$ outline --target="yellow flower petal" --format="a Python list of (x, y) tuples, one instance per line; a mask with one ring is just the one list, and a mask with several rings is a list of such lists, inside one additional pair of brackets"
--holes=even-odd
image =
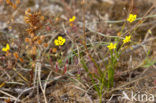
[(73, 15), (72, 20), (75, 21), (76, 17), (74, 16)]
[(7, 49), (6, 48), (2, 48), (2, 51), (7, 52)]
[(70, 17), (69, 22), (72, 22), (72, 18), (71, 19)]
[(63, 45), (64, 43), (62, 41), (58, 44)]
[(65, 43), (66, 39), (65, 40), (63, 37), (62, 42)]
[(76, 18), (74, 15), (73, 17), (69, 19), (69, 22), (74, 22)]
[(56, 40), (54, 40), (54, 44), (57, 46), (59, 46), (59, 42), (56, 38)]
[(62, 36), (58, 36), (58, 40), (62, 40), (63, 39)]
[(6, 52), (11, 49), (10, 48), (9, 44), (8, 43), (6, 46), (7, 47), (2, 48), (2, 51)]
[(65, 42), (67, 40), (63, 38), (60, 42), (60, 45), (63, 45)]
[(6, 46), (7, 51), (8, 50), (10, 50), (10, 47), (8, 43)]

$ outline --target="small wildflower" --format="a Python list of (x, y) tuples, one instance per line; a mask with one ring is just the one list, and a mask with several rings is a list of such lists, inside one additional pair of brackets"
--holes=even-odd
[(59, 46), (64, 44), (66, 40), (66, 39), (61, 36), (58, 36), (58, 39), (55, 39), (54, 42), (56, 46)]
[(32, 55), (36, 55), (37, 51), (37, 50), (36, 46), (33, 46), (29, 51), (28, 49), (28, 54)]
[(10, 50), (10, 47), (8, 43), (6, 46), (7, 47), (2, 48), (2, 51), (6, 52)]
[(19, 58), (20, 62), (24, 62), (25, 61), (21, 58)]
[(57, 48), (52, 48), (52, 52), (55, 53), (57, 52)]
[(19, 57), (17, 52), (16, 52), (13, 54), (16, 59), (20, 58)]
[[(12, 0), (6, 0), (6, 3), (12, 7), (12, 8), (16, 9), (18, 4), (20, 4), (20, 0), (16, 0), (14, 3)], [(2, 0), (0, 0), (0, 1), (1, 1)]]
[(131, 36), (126, 36), (124, 40), (123, 39), (123, 44), (127, 43), (131, 41)]
[(117, 44), (116, 43), (112, 44), (114, 43), (111, 43), (106, 47), (110, 50), (115, 49)]
[(76, 18), (74, 15), (73, 17), (69, 19), (69, 22), (74, 22)]
[(137, 15), (132, 14), (131, 13), (127, 19), (127, 21), (129, 21), (131, 23), (136, 20)]
[(39, 36), (35, 36), (33, 39), (33, 41), (37, 41), (39, 38)]
[(30, 38), (25, 38), (25, 42), (29, 43), (31, 41)]
[(39, 46), (42, 42), (43, 41), (39, 39), (38, 41), (37, 39), (37, 43)]
[(48, 43), (45, 43), (43, 44), (46, 49), (48, 47)]
[(36, 35), (34, 33), (30, 33), (31, 38), (32, 38)]

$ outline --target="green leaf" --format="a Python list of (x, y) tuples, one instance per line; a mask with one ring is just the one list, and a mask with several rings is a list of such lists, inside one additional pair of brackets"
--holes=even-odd
[(156, 60), (147, 59), (145, 60), (145, 64), (142, 66), (146, 68), (150, 67), (156, 63)]

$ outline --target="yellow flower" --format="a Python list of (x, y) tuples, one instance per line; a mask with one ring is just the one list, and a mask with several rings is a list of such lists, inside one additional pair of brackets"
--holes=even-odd
[(114, 43), (111, 43), (106, 47), (110, 50), (115, 49), (117, 44), (116, 43), (112, 44)]
[(131, 13), (127, 19), (127, 21), (129, 21), (131, 23), (136, 20), (137, 15), (132, 14)]
[(131, 36), (126, 36), (124, 40), (123, 39), (123, 44), (127, 43), (131, 41)]
[(64, 44), (66, 40), (66, 39), (61, 36), (58, 36), (58, 39), (55, 39), (54, 42), (56, 46), (59, 46)]
[(74, 22), (76, 18), (74, 15), (73, 17), (69, 19), (69, 22)]
[(6, 46), (7, 47), (2, 48), (2, 51), (6, 52), (11, 49), (10, 48), (9, 44), (8, 43)]

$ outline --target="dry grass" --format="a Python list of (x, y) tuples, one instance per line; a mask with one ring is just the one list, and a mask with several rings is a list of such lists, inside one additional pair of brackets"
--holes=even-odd
[[(96, 68), (99, 66), (102, 71), (105, 71), (111, 57), (108, 50), (107, 46), (110, 42), (114, 42), (116, 37), (117, 38), (122, 40), (128, 33), (133, 31), (132, 42), (127, 44), (122, 53), (116, 65), (114, 77), (113, 87), (109, 88), (104, 87), (102, 94), (102, 103), (133, 103), (133, 101), (119, 100), (118, 97), (122, 95), (122, 91), (125, 91), (130, 97), (131, 91), (138, 92), (144, 92), (152, 94), (156, 97), (155, 88), (156, 90), (156, 27), (155, 23), (156, 13), (155, 2), (148, 0), (105, 0), (107, 1), (98, 0), (21, 0), (20, 3), (14, 1), (10, 4), (2, 0), (0, 0), (0, 103), (65, 103), (63, 102), (72, 103), (99, 103), (100, 101), (97, 91), (94, 87), (100, 82), (96, 79), (94, 84), (88, 74), (97, 74)], [(137, 14), (137, 20), (131, 24), (125, 21), (130, 11), (135, 14)], [(53, 41), (59, 36), (61, 36), (67, 40), (63, 46), (56, 46)], [(83, 58), (90, 72), (85, 71), (84, 67), (81, 63), (82, 58)], [(9, 53), (1, 51), (8, 43), (10, 47)], [(71, 18), (75, 15), (76, 19), (73, 23), (69, 22), (69, 18)], [(31, 8), (30, 15), (26, 15), (25, 11)], [(119, 36), (119, 32), (120, 32), (123, 27), (123, 32), (122, 36)], [(120, 41), (117, 50), (122, 44)], [(94, 61), (96, 62), (98, 66), (95, 65)], [(23, 18), (28, 17), (27, 20)], [(16, 7), (12, 5), (16, 4)]]

